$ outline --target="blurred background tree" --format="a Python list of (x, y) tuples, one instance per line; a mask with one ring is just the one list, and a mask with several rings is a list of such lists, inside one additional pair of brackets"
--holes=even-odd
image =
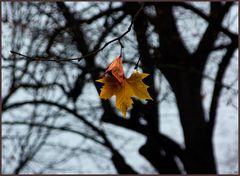
[[(237, 147), (227, 142), (233, 140), (237, 146), (237, 125), (232, 123), (224, 124), (219, 128), (221, 133), (215, 133), (216, 119), (222, 116), (225, 120), (231, 116), (230, 121), (237, 122), (237, 103), (238, 89), (237, 62), (238, 32), (237, 27), (238, 15), (237, 8), (238, 4), (233, 2), (177, 3), (163, 3), (97, 2), (60, 2), (54, 3), (38, 2), (3, 2), (2, 7), (3, 12), (2, 21), (2, 40), (3, 44), (2, 53), (2, 87), (2, 109), (3, 113), (2, 126), (3, 142), (2, 149), (3, 173), (126, 173), (130, 174), (137, 173), (215, 173), (220, 172), (223, 165), (220, 161), (221, 155), (228, 163), (228, 168), (232, 173), (237, 172)], [(101, 100), (98, 94), (99, 88), (95, 81), (100, 77), (107, 66), (120, 53), (120, 41), (124, 47), (123, 63), (126, 75), (130, 75), (140, 57), (139, 69), (151, 75), (145, 79), (145, 84), (150, 85), (149, 92), (154, 101), (144, 102), (134, 100), (134, 105), (127, 115), (126, 119), (115, 109), (114, 98), (110, 100)], [(217, 146), (213, 143), (216, 138), (224, 140), (228, 145)], [(225, 136), (224, 125), (228, 125), (225, 129), (235, 129), (232, 136)], [(229, 156), (225, 156), (224, 150), (218, 148), (223, 146), (227, 148)], [(16, 53), (21, 53), (29, 57), (22, 56)], [(216, 159), (216, 148), (219, 152)]]

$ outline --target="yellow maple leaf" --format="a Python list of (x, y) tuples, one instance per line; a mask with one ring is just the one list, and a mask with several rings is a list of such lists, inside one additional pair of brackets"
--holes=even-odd
[(121, 83), (117, 81), (115, 77), (109, 76), (105, 76), (98, 80), (96, 81), (104, 84), (102, 88), (101, 89), (100, 98), (105, 99), (110, 99), (114, 94), (116, 97), (116, 107), (122, 112), (124, 117), (126, 117), (126, 115), (127, 109), (131, 107), (133, 103), (132, 98), (132, 97), (136, 97), (142, 100), (153, 100), (146, 89), (150, 86), (145, 85), (142, 80), (150, 74), (143, 73), (139, 73), (135, 70), (134, 73), (128, 79), (124, 78)]

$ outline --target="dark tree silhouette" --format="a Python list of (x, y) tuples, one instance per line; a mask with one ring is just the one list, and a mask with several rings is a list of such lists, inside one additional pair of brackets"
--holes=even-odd
[[(78, 10), (77, 3), (68, 4), (63, 2), (49, 3), (24, 3), (11, 2), (3, 4), (3, 24), (9, 25), (10, 32), (3, 28), (3, 36), (7, 42), (2, 44), (8, 46), (2, 51), (3, 69), (3, 97), (2, 101), (3, 119), (3, 153), (3, 164), (13, 163), (3, 172), (10, 173), (39, 172), (37, 173), (68, 171), (72, 170), (61, 170), (57, 166), (65, 163), (73, 157), (80, 157), (86, 153), (90, 156), (94, 155), (95, 160), (101, 165), (97, 158), (102, 154), (109, 152), (111, 162), (119, 174), (133, 174), (138, 173), (126, 160), (109, 136), (109, 132), (102, 124), (110, 124), (115, 127), (119, 126), (144, 136), (147, 140), (138, 151), (158, 173), (173, 174), (187, 173), (192, 174), (217, 173), (217, 169), (213, 146), (213, 135), (222, 90), (225, 88), (230, 91), (237, 92), (231, 85), (225, 84), (223, 80), (227, 69), (232, 59), (236, 59), (234, 53), (238, 46), (238, 35), (223, 24), (225, 16), (230, 14), (230, 9), (238, 4), (231, 2), (209, 2), (209, 12), (204, 12), (191, 3), (178, 2), (170, 3), (148, 3), (124, 2), (117, 6), (112, 3), (90, 3)], [(105, 58), (114, 58), (122, 46), (124, 53), (123, 62), (128, 70), (134, 67), (140, 57), (139, 67), (142, 71), (151, 74), (143, 81), (150, 86), (149, 92), (154, 101), (144, 102), (134, 100), (134, 104), (129, 114), (129, 118), (122, 118), (111, 101), (101, 100), (93, 95), (84, 94), (84, 88), (95, 87), (99, 93), (99, 87), (95, 81), (99, 78), (109, 63)], [(184, 137), (184, 147), (166, 135), (161, 132), (159, 108), (161, 102), (166, 100), (170, 93), (174, 94)], [(203, 19), (207, 25), (206, 30), (199, 37), (199, 42), (193, 52), (188, 48), (177, 24), (177, 18), (174, 12), (180, 9), (189, 10), (190, 14), (197, 15), (192, 20)], [(96, 151), (88, 150), (81, 148), (74, 148), (51, 143), (61, 133), (71, 133), (82, 137), (81, 146), (88, 141), (93, 142), (92, 146), (96, 145)], [(208, 93), (212, 96), (209, 109), (203, 109), (203, 83), (206, 79), (213, 82), (213, 91)], [(160, 92), (155, 81), (162, 79), (156, 74), (158, 70), (165, 79), (165, 85), (169, 84), (171, 89)], [(49, 148), (61, 151), (59, 155), (51, 159), (43, 158), (42, 154), (48, 152)], [(209, 62), (209, 58), (216, 51), (223, 51), (218, 65), (213, 62)], [(213, 64), (217, 71), (214, 77), (205, 73), (208, 64)], [(33, 162), (40, 164), (38, 168), (30, 169)], [(15, 155), (5, 151), (8, 146), (11, 151), (17, 150)], [(80, 163), (77, 172), (82, 172)], [(89, 100), (91, 96), (95, 97), (94, 101)], [(114, 57), (112, 51), (117, 50)], [(12, 36), (7, 40), (6, 35)]]

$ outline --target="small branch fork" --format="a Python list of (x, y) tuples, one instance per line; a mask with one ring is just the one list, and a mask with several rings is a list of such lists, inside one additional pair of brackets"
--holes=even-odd
[(9, 51), (13, 54), (21, 56), (26, 58), (32, 61), (52, 61), (56, 62), (65, 61), (77, 60), (79, 61), (90, 56), (95, 54), (103, 50), (110, 44), (116, 41), (118, 41), (121, 46), (121, 51), (120, 55), (122, 55), (123, 49), (124, 48), (120, 40), (122, 38), (128, 33), (130, 32), (134, 22), (139, 14), (143, 8), (144, 7), (144, 3), (143, 2), (141, 6), (134, 16), (128, 28), (124, 33), (117, 37), (107, 42), (100, 48), (91, 52), (90, 53), (83, 56), (77, 58), (63, 59), (50, 59), (42, 57), (30, 57), (23, 54), (19, 53), (15, 51)]

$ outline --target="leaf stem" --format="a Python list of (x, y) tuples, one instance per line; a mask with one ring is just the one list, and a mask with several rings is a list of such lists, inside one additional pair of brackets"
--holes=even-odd
[(141, 58), (140, 56), (134, 68), (134, 70), (137, 70), (139, 65), (139, 63), (141, 59)]

